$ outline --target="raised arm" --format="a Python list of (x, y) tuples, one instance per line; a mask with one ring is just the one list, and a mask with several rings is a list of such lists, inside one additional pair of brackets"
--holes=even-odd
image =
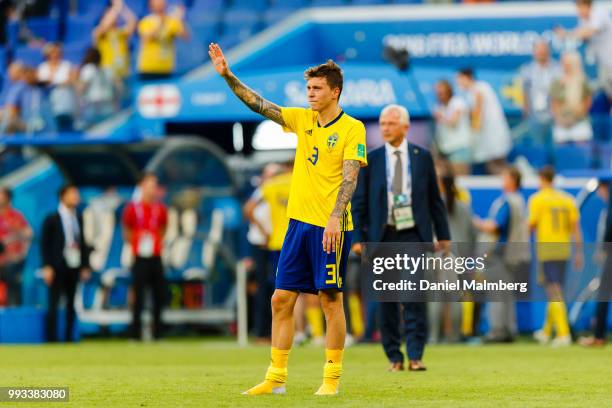
[(217, 72), (223, 77), (234, 94), (242, 101), (253, 111), (260, 114), (269, 119), (283, 126), (285, 126), (280, 107), (262, 97), (241, 82), (231, 71), (220, 47), (216, 43), (211, 43), (209, 47), (209, 55), (214, 66)]

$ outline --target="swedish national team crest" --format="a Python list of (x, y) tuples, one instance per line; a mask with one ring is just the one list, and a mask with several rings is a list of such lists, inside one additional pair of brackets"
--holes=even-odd
[(334, 148), (337, 142), (339, 137), (337, 133), (334, 133), (328, 137), (327, 143), (328, 149), (330, 149)]

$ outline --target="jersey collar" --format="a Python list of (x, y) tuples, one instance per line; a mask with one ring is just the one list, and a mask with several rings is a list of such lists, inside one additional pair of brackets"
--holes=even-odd
[(343, 110), (341, 110), (337, 117), (330, 122), (326, 125), (325, 126), (321, 126), (318, 120), (318, 116), (317, 119), (317, 127), (319, 127), (328, 128), (334, 124), (342, 117), (344, 113)]

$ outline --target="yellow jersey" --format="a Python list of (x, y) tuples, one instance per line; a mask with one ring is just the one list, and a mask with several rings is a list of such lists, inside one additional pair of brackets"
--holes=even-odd
[[(358, 160), (362, 166), (367, 165), (366, 144), (366, 133), (363, 123), (342, 112), (334, 120), (322, 127), (318, 122), (318, 113), (311, 109), (297, 108), (281, 108), (282, 115), (285, 125), (283, 129), (287, 132), (297, 133), (298, 143), (295, 158), (287, 214), (289, 218), (320, 227), (326, 227), (336, 203), (338, 192), (343, 180), (343, 160)], [(353, 228), (349, 202), (342, 225), (342, 231), (351, 231)]]
[(96, 45), (101, 55), (101, 66), (113, 74), (113, 78), (125, 78), (129, 73), (130, 60), (129, 55), (129, 37), (127, 31), (123, 28), (115, 27), (103, 34), (98, 40)]
[(291, 182), (291, 173), (283, 173), (268, 179), (261, 187), (262, 198), (268, 205), (270, 210), (271, 226), (271, 232), (268, 244), (268, 249), (272, 251), (280, 251), (285, 237), (289, 222), (287, 215), (287, 207), (289, 199)]
[(156, 15), (148, 15), (141, 20), (138, 26), (138, 32), (141, 37), (145, 34), (156, 32), (162, 24), (159, 37), (147, 40), (142, 39), (139, 57), (138, 69), (140, 73), (166, 74), (173, 73), (175, 66), (175, 47), (174, 42), (176, 37), (183, 29), (183, 22), (173, 17), (167, 16), (162, 19)]
[(535, 227), (536, 232), (535, 236), (537, 244), (537, 253), (540, 261), (557, 260), (565, 260), (571, 258), (571, 249), (572, 233), (574, 226), (579, 220), (579, 212), (574, 199), (570, 194), (551, 188), (544, 188), (530, 197), (528, 207), (529, 216), (528, 221), (530, 226)]

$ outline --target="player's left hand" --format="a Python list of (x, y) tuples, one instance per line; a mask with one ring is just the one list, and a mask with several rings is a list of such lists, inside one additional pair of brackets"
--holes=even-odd
[(330, 218), (324, 231), (322, 245), (323, 243), (323, 250), (328, 254), (335, 252), (340, 242), (341, 234), (340, 222), (340, 218), (332, 215)]

